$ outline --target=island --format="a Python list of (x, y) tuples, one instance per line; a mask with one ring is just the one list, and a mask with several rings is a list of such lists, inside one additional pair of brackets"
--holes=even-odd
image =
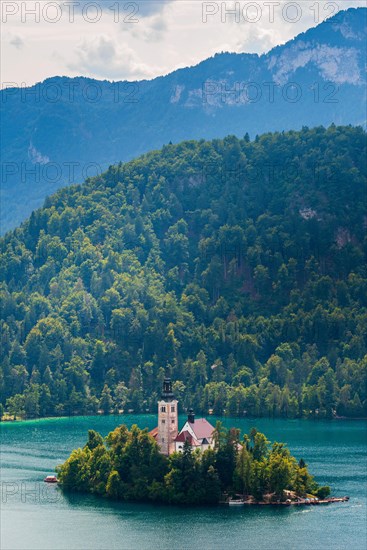
[(172, 504), (207, 505), (237, 501), (247, 504), (309, 504), (345, 500), (346, 496), (340, 499), (327, 499), (331, 489), (327, 486), (319, 486), (310, 474), (304, 461), (297, 462), (284, 444), (275, 442), (271, 447), (265, 435), (254, 429), (240, 441), (238, 429), (225, 429), (219, 421), (213, 434), (215, 441), (214, 448), (203, 451), (193, 450), (188, 440), (184, 442), (182, 452), (174, 452), (168, 457), (162, 454), (156, 441), (147, 429), (140, 429), (135, 424), (130, 430), (124, 425), (117, 428), (104, 438), (94, 430), (90, 430), (87, 444), (81, 449), (74, 450), (64, 464), (57, 468), (59, 483), (63, 490), (90, 493), (125, 501), (148, 501)]
[(264, 434), (254, 428), (241, 438), (239, 429), (225, 427), (219, 420), (214, 428), (206, 419), (196, 419), (191, 409), (184, 425), (178, 432), (178, 403), (173, 394), (171, 380), (166, 376), (158, 406), (158, 427), (150, 432), (135, 425), (129, 430), (126, 425), (119, 426), (104, 438), (94, 430), (89, 430), (88, 440), (84, 447), (73, 451), (65, 463), (57, 468), (58, 481), (63, 490), (90, 493), (119, 500), (151, 502), (186, 505), (243, 504), (263, 504), (287, 505), (316, 504), (347, 500), (348, 497), (329, 498), (330, 490), (329, 486), (319, 486), (309, 472), (303, 459), (297, 461), (284, 443), (271, 443)]

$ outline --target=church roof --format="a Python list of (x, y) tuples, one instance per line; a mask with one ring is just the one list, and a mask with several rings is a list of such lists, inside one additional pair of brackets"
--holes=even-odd
[(187, 439), (191, 445), (192, 435), (186, 430), (177, 435), (174, 442), (185, 442)]
[(204, 418), (195, 419), (194, 423), (189, 422), (189, 425), (198, 440), (204, 439), (205, 438), (207, 439), (212, 437), (212, 434), (215, 428)]
[(157, 439), (158, 433), (158, 427), (155, 427), (154, 429), (149, 432), (149, 436), (150, 435), (156, 439)]
[(177, 436), (174, 441), (176, 442), (180, 442), (184, 443), (187, 440), (191, 446), (196, 446), (200, 445), (192, 436), (189, 431), (185, 430), (178, 435)]

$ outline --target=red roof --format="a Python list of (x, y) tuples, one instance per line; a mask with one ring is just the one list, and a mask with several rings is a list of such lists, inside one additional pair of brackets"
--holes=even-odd
[(185, 442), (187, 439), (191, 445), (192, 443), (192, 435), (186, 430), (177, 435), (174, 441), (177, 442)]
[[(174, 441), (184, 443), (187, 438), (191, 446), (196, 446), (200, 445), (199, 441), (204, 439), (209, 440), (212, 436), (214, 428), (205, 418), (195, 419), (195, 423), (189, 423), (189, 425), (195, 435), (195, 438), (193, 438), (189, 431), (186, 430), (177, 435)], [(158, 426), (148, 433), (157, 440), (158, 432)]]
[(156, 439), (158, 435), (158, 427), (155, 428), (149, 432), (149, 436), (150, 435)]
[(212, 434), (215, 428), (204, 418), (195, 419), (194, 423), (189, 423), (190, 427), (193, 431), (197, 439), (200, 440), (205, 438), (208, 439), (212, 437)]
[(174, 441), (176, 442), (180, 442), (184, 443), (187, 440), (191, 446), (200, 446), (200, 443), (197, 442), (187, 430), (186, 430), (177, 435), (177, 436)]

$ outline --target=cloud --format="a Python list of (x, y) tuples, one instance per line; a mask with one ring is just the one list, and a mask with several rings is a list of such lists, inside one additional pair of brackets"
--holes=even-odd
[(140, 25), (128, 26), (121, 27), (121, 31), (128, 31), (131, 36), (136, 39), (142, 41), (151, 43), (152, 42), (158, 42), (162, 40), (167, 29), (167, 24), (162, 15), (156, 15), (145, 19)]
[(262, 53), (268, 51), (278, 44), (282, 41), (274, 29), (253, 26), (248, 28), (245, 36), (241, 35), (238, 38), (237, 43), (232, 43), (229, 48), (232, 51), (243, 53)]
[(105, 35), (101, 35), (89, 40), (83, 40), (77, 48), (75, 52), (77, 60), (67, 66), (79, 74), (86, 74), (92, 77), (122, 80), (128, 79), (135, 80), (152, 77), (159, 71), (159, 68), (147, 65), (140, 60), (135, 52), (130, 47), (125, 44), (118, 43), (113, 39)]
[[(139, 14), (142, 18), (149, 17), (158, 12), (159, 13), (164, 10), (167, 5), (174, 2), (175, 0), (138, 0), (131, 3), (137, 5), (138, 11), (135, 17), (139, 18)], [(126, 0), (118, 0), (118, 4), (122, 7), (119, 9), (126, 11), (126, 7), (127, 3)]]
[[(103, 79), (143, 79), (162, 75), (179, 68), (196, 64), (220, 51), (255, 53), (261, 54), (267, 52), (275, 45), (282, 44), (318, 23), (314, 20), (315, 7), (313, 2), (294, 2), (302, 8), (302, 18), (294, 23), (287, 23), (282, 16), (282, 9), (286, 0), (275, 2), (256, 2), (240, 1), (241, 6), (262, 5), (260, 20), (251, 24), (242, 17), (237, 24), (234, 17), (228, 16), (224, 24), (222, 1), (215, 0), (219, 12), (203, 21), (202, 11), (205, 4), (202, 0), (78, 0), (57, 0), (62, 8), (62, 18), (54, 25), (42, 18), (38, 24), (29, 17), (26, 25), (21, 23), (20, 12), (8, 22), (9, 31), (4, 27), (2, 75), (3, 80), (31, 84), (57, 74), (72, 76), (82, 75)], [(86, 4), (96, 4), (103, 12), (97, 23), (91, 23), (82, 11)], [(327, 15), (334, 3), (320, 0), (318, 22)], [(365, 4), (358, 0), (343, 0), (339, 7), (346, 8)], [(137, 19), (138, 23), (124, 21), (134, 6), (140, 9), (133, 17)], [(269, 4), (276, 6), (273, 23), (269, 19), (269, 8), (264, 8)], [(323, 70), (332, 73), (334, 65), (322, 59)], [(66, 6), (71, 4), (75, 6), (75, 16), (72, 23), (69, 18), (69, 10)], [(350, 30), (345, 25), (339, 29), (343, 34), (349, 36)], [(248, 7), (248, 19), (254, 18), (254, 8)], [(226, 5), (227, 11), (237, 3), (228, 1)], [(88, 13), (91, 18), (96, 14), (91, 6)], [(121, 10), (116, 21), (116, 5)], [(294, 17), (291, 8), (288, 17)], [(49, 16), (53, 13), (50, 7)]]
[[(133, 0), (130, 2), (127, 0), (115, 0), (112, 2), (106, 2), (106, 0), (93, 1), (89, 0), (76, 0), (74, 7), (74, 13), (83, 12), (87, 4), (88, 5), (94, 4), (99, 6), (101, 10), (112, 14), (111, 6), (113, 7), (113, 11), (122, 22), (125, 17), (130, 17), (139, 19), (142, 18), (149, 17), (154, 14), (161, 12), (167, 5), (175, 1), (176, 0)], [(63, 4), (64, 0), (59, 0), (59, 4)]]
[(13, 35), (9, 40), (9, 44), (20, 50), (21, 49), (24, 47), (24, 42), (20, 35)]

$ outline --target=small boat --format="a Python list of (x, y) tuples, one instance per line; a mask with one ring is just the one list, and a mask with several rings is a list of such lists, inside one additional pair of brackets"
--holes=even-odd
[(246, 502), (242, 499), (230, 499), (228, 502), (229, 505), (232, 506), (243, 506), (245, 503)]
[(56, 476), (54, 475), (49, 475), (44, 478), (44, 482), (49, 483), (58, 483), (58, 480)]

